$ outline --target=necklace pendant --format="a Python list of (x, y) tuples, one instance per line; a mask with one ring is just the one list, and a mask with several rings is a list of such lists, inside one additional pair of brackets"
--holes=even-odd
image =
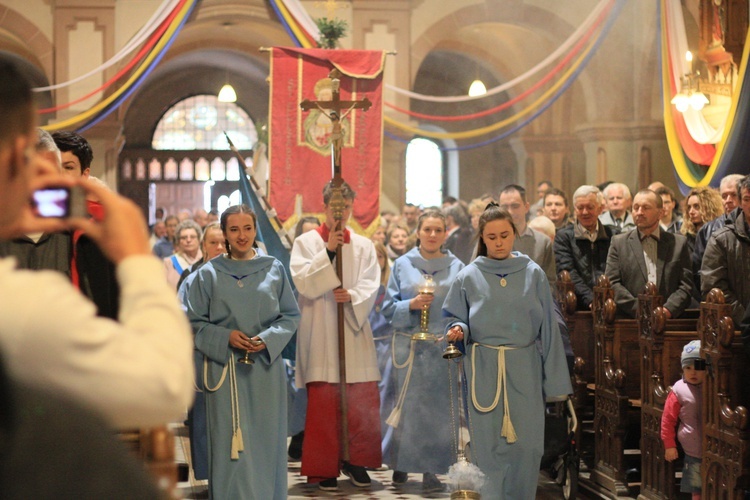
[(243, 288), (244, 286), (243, 282), (240, 279), (239, 281), (238, 279), (237, 284), (239, 288)]
[(504, 277), (500, 279), (500, 284), (502, 287), (506, 287), (507, 285), (507, 281)]

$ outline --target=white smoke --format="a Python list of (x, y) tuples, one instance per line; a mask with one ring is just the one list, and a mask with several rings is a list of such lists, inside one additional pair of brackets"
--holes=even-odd
[(485, 482), (485, 474), (475, 465), (469, 462), (463, 455), (459, 455), (457, 462), (451, 466), (447, 474), (450, 484), (451, 491), (464, 490), (469, 490), (477, 492), (481, 491), (481, 489)]

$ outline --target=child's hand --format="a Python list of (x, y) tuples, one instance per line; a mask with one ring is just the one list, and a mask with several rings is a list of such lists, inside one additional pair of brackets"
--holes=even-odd
[(665, 451), (665, 460), (670, 461), (670, 462), (676, 460), (678, 457), (678, 452), (676, 448), (667, 448)]

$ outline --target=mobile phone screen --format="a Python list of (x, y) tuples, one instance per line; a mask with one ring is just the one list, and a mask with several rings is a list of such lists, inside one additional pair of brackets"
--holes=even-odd
[(50, 217), (63, 218), (69, 216), (70, 202), (70, 192), (68, 188), (55, 187), (37, 190), (33, 194), (34, 205), (37, 215), (41, 217)]

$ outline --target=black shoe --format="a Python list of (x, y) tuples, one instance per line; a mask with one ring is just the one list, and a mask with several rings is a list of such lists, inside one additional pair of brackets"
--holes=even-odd
[(304, 436), (304, 431), (299, 433), (292, 436), (288, 450), (288, 458), (292, 461), (297, 461), (301, 460), (302, 452), (302, 447)]
[(423, 476), (422, 488), (422, 492), (425, 493), (441, 492), (445, 490), (445, 485), (432, 473), (424, 473)]
[(408, 480), (408, 473), (402, 471), (394, 470), (392, 477), (392, 483), (396, 485), (398, 485), (405, 484)]
[(363, 488), (371, 487), (371, 481), (369, 476), (364, 467), (353, 465), (347, 462), (344, 462), (342, 468), (342, 472), (348, 477), (354, 485)]
[(329, 478), (331, 479), (326, 479), (318, 483), (319, 489), (325, 491), (338, 491), (338, 483), (336, 478)]

